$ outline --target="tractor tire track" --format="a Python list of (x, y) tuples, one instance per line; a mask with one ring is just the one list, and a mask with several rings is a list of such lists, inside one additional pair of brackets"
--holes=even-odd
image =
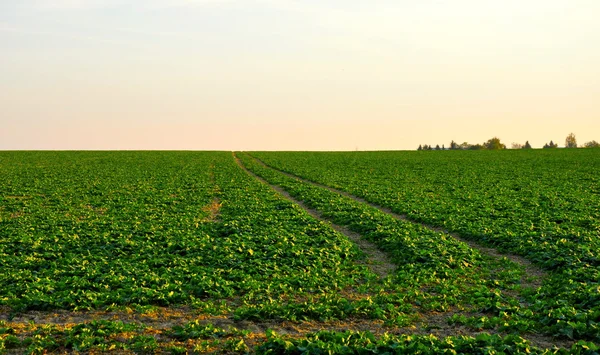
[[(302, 178), (302, 177), (280, 170), (269, 165), (249, 153), (248, 155), (258, 163), (263, 166), (278, 172), (290, 178), (325, 189), (351, 199), (357, 202), (370, 206), (399, 220), (418, 225), (435, 232), (447, 234), (457, 240), (466, 244), (470, 247), (479, 251), (483, 254), (497, 260), (505, 258), (523, 267), (525, 273), (520, 281), (521, 287), (536, 289), (541, 287), (543, 280), (548, 276), (546, 272), (525, 258), (514, 254), (505, 254), (498, 252), (495, 248), (486, 247), (472, 240), (466, 239), (457, 234), (442, 228), (414, 221), (403, 215), (394, 212), (390, 208), (373, 203), (344, 191), (316, 182)], [(517, 294), (511, 294), (514, 298)], [(527, 304), (522, 305), (527, 307)]]
[(345, 227), (334, 224), (327, 220), (317, 211), (308, 207), (303, 202), (298, 200), (293, 197), (286, 191), (282, 188), (271, 184), (246, 168), (236, 155), (237, 154), (233, 153), (234, 158), (239, 167), (252, 177), (274, 190), (288, 200), (296, 204), (314, 218), (330, 225), (331, 227), (351, 240), (368, 256), (368, 261), (367, 266), (376, 274), (383, 278), (393, 273), (396, 267), (390, 260), (388, 256), (377, 248), (374, 244), (362, 238), (360, 234), (354, 232)]
[[(444, 233), (469, 246), (494, 260), (505, 258), (524, 268), (525, 274), (520, 281), (521, 287), (529, 287), (536, 288), (541, 286), (541, 279), (546, 276), (546, 273), (522, 257), (508, 254), (503, 254), (492, 248), (485, 247), (473, 241), (464, 239), (458, 235), (437, 227), (413, 221), (402, 215), (395, 213), (391, 209), (371, 203), (361, 198), (325, 185), (308, 180), (272, 167), (251, 155), (247, 155), (263, 166), (295, 180), (328, 190), (374, 208), (399, 220), (417, 225), (438, 233)], [(432, 334), (441, 337), (456, 335), (476, 336), (487, 331), (483, 329), (477, 329), (467, 325), (451, 324), (447, 321), (454, 314), (464, 314), (464, 311), (454, 310), (448, 312), (438, 313), (434, 312), (418, 313), (419, 321), (410, 327), (399, 329), (392, 332), (412, 334)], [(567, 340), (537, 333), (526, 333), (519, 335), (531, 343), (546, 349), (557, 347), (569, 348), (575, 342), (571, 339)], [(320, 213), (307, 207), (304, 203), (293, 198), (283, 189), (270, 183), (248, 170), (234, 153), (235, 160), (246, 172), (301, 206), (316, 218), (323, 220)], [(513, 290), (501, 289), (500, 292), (509, 297), (519, 301), (521, 308), (527, 308), (531, 305), (518, 292)], [(478, 312), (472, 313), (467, 312), (466, 316), (485, 316)], [(504, 271), (500, 268), (493, 273)], [(502, 332), (496, 332), (492, 330), (493, 333), (506, 334)], [(348, 231), (351, 235), (356, 233)], [(337, 226), (344, 230), (348, 229)]]

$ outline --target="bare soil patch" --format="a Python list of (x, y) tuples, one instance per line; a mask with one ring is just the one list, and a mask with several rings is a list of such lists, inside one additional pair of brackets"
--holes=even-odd
[(218, 219), (220, 213), (221, 205), (220, 199), (218, 197), (214, 197), (212, 201), (207, 205), (202, 208), (202, 210), (207, 216), (203, 218), (202, 222), (216, 222)]

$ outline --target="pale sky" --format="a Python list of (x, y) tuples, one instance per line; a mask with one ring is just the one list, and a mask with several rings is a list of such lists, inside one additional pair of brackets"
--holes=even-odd
[(420, 144), (481, 143), (496, 135), (506, 144), (530, 142), (537, 149), (552, 139), (563, 147), (566, 136), (573, 131), (579, 144), (600, 138), (600, 0), (129, 0), (0, 0), (0, 149), (156, 149), (219, 150), (413, 150)]

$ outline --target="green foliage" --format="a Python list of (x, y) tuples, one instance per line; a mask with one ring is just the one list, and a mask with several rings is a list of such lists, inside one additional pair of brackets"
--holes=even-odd
[[(320, 299), (310, 300), (305, 308), (284, 309), (273, 304), (274, 314), (285, 314), (288, 319), (302, 319), (303, 312), (314, 310), (323, 315), (323, 320), (336, 319), (340, 315), (363, 316), (370, 315), (376, 319), (385, 320), (387, 324), (409, 325), (411, 310), (432, 311), (446, 311), (457, 305), (487, 312), (500, 312), (520, 304), (517, 300), (490, 289), (489, 284), (506, 289), (519, 279), (512, 276), (521, 272), (517, 266), (507, 261), (501, 267), (507, 272), (503, 275), (492, 273), (499, 266), (485, 258), (476, 250), (444, 233), (435, 232), (416, 224), (396, 219), (372, 207), (323, 188), (291, 178), (263, 166), (245, 154), (240, 156), (245, 165), (254, 172), (271, 183), (280, 186), (334, 223), (348, 227), (388, 252), (397, 266), (393, 283), (389, 287), (398, 293), (374, 298), (363, 312), (360, 307), (336, 307), (345, 303), (331, 302)], [(394, 308), (403, 307), (402, 314), (391, 313), (388, 304), (394, 303)], [(257, 320), (265, 315), (254, 313)]]
[(594, 140), (584, 143), (584, 147), (587, 148), (598, 148), (600, 147), (600, 143)]
[[(508, 335), (504, 337), (485, 333), (480, 334), (476, 337), (456, 336), (439, 339), (434, 336), (416, 335), (396, 335), (384, 334), (378, 338), (369, 332), (327, 332), (323, 331), (309, 335), (305, 338), (297, 339), (290, 338), (271, 332), (267, 334), (267, 341), (257, 349), (257, 353), (264, 354), (417, 354), (429, 354), (433, 355), (442, 354), (548, 354), (555, 353), (531, 345), (521, 337)], [(587, 353), (591, 354), (599, 348), (593, 344), (583, 342), (573, 345), (570, 353), (578, 354)], [(558, 353), (565, 354), (570, 352), (563, 349)]]
[[(470, 144), (466, 142), (459, 144), (452, 140), (448, 149), (451, 150), (479, 150), (484, 149), (493, 150), (506, 149), (506, 145), (502, 143), (498, 137), (494, 137), (482, 144)], [(434, 147), (430, 145), (419, 145), (418, 150), (446, 150), (445, 146), (440, 147), (439, 144)]]
[[(241, 303), (269, 309), (274, 301), (282, 304), (295, 303), (307, 294), (339, 293), (344, 288), (361, 284), (374, 277), (367, 268), (354, 263), (361, 255), (356, 246), (328, 226), (313, 219), (303, 211), (248, 175), (237, 166), (229, 152), (6, 152), (0, 154), (0, 180), (5, 182), (0, 186), (2, 242), (0, 246), (0, 306), (9, 306), (14, 311), (64, 309), (72, 310), (130, 308), (189, 304), (214, 314), (229, 312)], [(219, 205), (218, 217), (211, 219), (205, 206)]]
[(543, 146), (544, 150), (545, 149), (557, 148), (559, 144), (555, 143), (551, 140), (551, 141)]
[[(507, 329), (522, 331), (541, 331), (547, 334), (576, 339), (600, 340), (599, 318), (600, 242), (598, 235), (600, 228), (600, 181), (597, 173), (600, 169), (600, 157), (591, 150), (522, 151), (513, 150), (505, 152), (459, 152), (448, 155), (425, 155), (407, 152), (333, 153), (253, 153), (270, 165), (313, 181), (340, 189), (373, 203), (386, 207), (415, 221), (443, 228), (467, 238), (503, 251), (521, 255), (547, 270), (548, 276), (541, 288), (524, 292), (531, 305), (528, 310), (520, 308), (511, 310), (506, 318), (501, 307), (496, 307), (492, 296), (489, 303), (480, 303), (480, 307), (507, 323)], [(416, 257), (425, 250), (433, 250), (432, 256), (425, 254), (423, 259), (440, 264), (427, 270), (443, 270), (442, 250), (447, 250), (454, 260), (459, 260), (446, 244), (440, 244), (440, 249), (435, 249), (435, 245), (420, 246), (413, 250), (406, 246), (398, 247)], [(347, 220), (353, 222), (361, 233), (369, 236), (368, 229), (360, 227), (368, 223), (369, 219), (348, 216)], [(411, 255), (395, 259), (403, 271), (401, 258), (411, 261)], [(496, 329), (505, 325), (497, 322), (491, 325)], [(410, 240), (417, 244), (419, 239), (411, 235)], [(386, 244), (382, 249), (394, 251)], [(338, 223), (344, 223), (343, 219), (333, 219)], [(373, 225), (382, 225), (378, 220)], [(428, 266), (419, 264), (419, 269)]]
[(566, 137), (565, 142), (565, 148), (577, 148), (577, 141), (575, 135), (572, 133), (571, 133)]
[(501, 142), (499, 138), (495, 137), (493, 137), (484, 143), (483, 146), (486, 149), (491, 150), (495, 150), (506, 149), (506, 145), (502, 143)]
[(183, 326), (174, 326), (169, 334), (174, 338), (179, 340), (198, 339), (202, 339), (221, 338), (231, 333), (221, 328), (215, 326), (211, 324), (204, 324), (197, 321), (192, 321)]
[[(224, 350), (233, 351), (248, 350), (242, 340), (249, 333), (236, 330), (227, 331), (215, 327), (209, 324), (201, 325), (197, 322), (191, 322), (183, 327), (175, 326), (162, 333), (163, 342), (159, 342), (156, 337), (145, 333), (147, 327), (139, 323), (129, 323), (106, 321), (92, 321), (85, 323), (80, 323), (64, 328), (60, 328), (54, 325), (41, 325), (31, 324), (32, 331), (20, 335), (21, 339), (14, 335), (0, 336), (0, 355), (3, 349), (12, 350), (21, 350), (30, 354), (44, 354), (50, 352), (101, 353), (128, 353), (132, 351), (138, 354), (169, 353), (174, 354), (184, 354), (188, 352), (187, 346), (173, 345), (171, 341), (184, 341), (190, 339), (212, 339), (206, 345), (220, 347)], [(14, 333), (14, 329), (8, 328)], [(199, 341), (198, 345), (204, 344)]]
[(387, 277), (379, 277), (368, 268), (374, 263), (352, 242), (241, 170), (228, 152), (0, 152), (0, 306), (13, 314), (28, 310), (153, 309), (158, 306), (189, 305), (195, 312), (229, 317), (236, 321), (294, 321), (380, 320), (383, 324), (404, 327), (416, 325), (424, 314), (453, 311), (449, 323), (474, 329), (515, 334), (510, 336), (484, 335), (478, 337), (378, 336), (368, 333), (318, 333), (293, 339), (272, 334), (255, 349), (248, 348), (248, 332), (222, 328), (203, 321), (192, 321), (160, 332), (140, 324), (97, 320), (65, 327), (31, 324), (26, 332), (0, 321), (0, 353), (5, 350), (23, 353), (132, 351), (136, 353), (234, 352), (301, 353), (409, 353), (413, 352), (486, 353), (545, 353), (519, 338), (533, 332), (575, 341), (572, 353), (593, 353), (600, 338), (599, 179), (600, 162), (595, 150), (579, 150), (483, 152), (466, 151), (449, 154), (394, 152), (352, 153), (252, 153), (275, 167), (345, 191), (404, 215), (412, 220), (442, 228), (498, 249), (524, 256), (547, 270), (549, 275), (540, 288), (525, 288), (520, 284), (524, 269), (506, 259), (495, 261), (446, 233), (394, 218), (369, 205), (265, 167), (246, 154), (238, 154), (248, 169), (284, 189), (329, 220), (360, 234), (386, 252), (396, 267)]

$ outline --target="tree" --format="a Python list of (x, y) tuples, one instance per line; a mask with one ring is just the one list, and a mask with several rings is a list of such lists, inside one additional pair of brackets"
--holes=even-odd
[(441, 149), (439, 145), (440, 144), (436, 145), (435, 151), (436, 150), (440, 150)]
[(559, 146), (551, 140), (550, 143), (545, 144), (543, 147), (545, 149), (553, 148), (557, 148)]
[(416, 150), (421, 151), (423, 149), (422, 145), (419, 145), (418, 149)]
[(529, 142), (527, 140), (525, 144), (522, 148), (523, 149), (532, 149), (532, 148)]
[(587, 142), (584, 145), (584, 147), (589, 148), (600, 148), (600, 143), (594, 140)]
[(575, 135), (572, 133), (570, 133), (566, 138), (565, 143), (565, 147), (568, 148), (577, 148), (577, 143)]
[(505, 145), (501, 143), (500, 139), (496, 137), (489, 139), (488, 141), (483, 144), (483, 146), (485, 149), (494, 150), (506, 149), (506, 147)]
[(522, 144), (513, 142), (511, 145), (511, 149), (523, 149), (523, 145)]
[(450, 144), (450, 148), (448, 149), (452, 150), (456, 150), (461, 148), (460, 147), (453, 139)]

